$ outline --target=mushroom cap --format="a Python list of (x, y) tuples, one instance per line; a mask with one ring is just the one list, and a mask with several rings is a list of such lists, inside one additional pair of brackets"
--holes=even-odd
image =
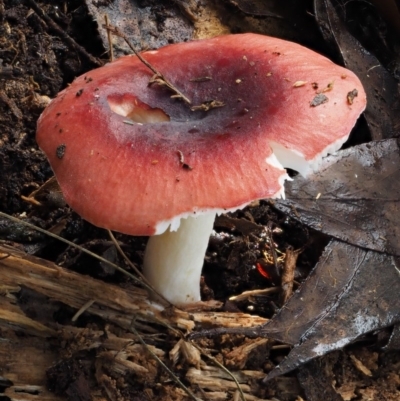
[[(174, 99), (166, 88), (149, 82), (154, 74), (135, 56), (127, 56), (80, 76), (51, 102), (38, 121), (37, 142), (48, 158), (68, 204), (84, 218), (96, 225), (133, 235), (150, 235), (162, 233), (171, 222), (174, 228), (181, 217), (210, 211), (219, 212), (238, 209), (256, 199), (275, 197), (283, 194), (283, 183), (287, 176), (282, 166), (294, 168), (305, 174), (325, 153), (338, 149), (347, 138), (358, 117), (365, 107), (366, 99), (361, 83), (351, 71), (336, 65), (326, 58), (297, 44), (257, 34), (238, 34), (166, 46), (155, 51), (143, 52), (142, 56), (158, 70), (196, 105), (214, 101), (223, 102), (224, 106), (205, 111), (193, 111), (179, 99)], [(348, 97), (353, 90), (358, 91), (358, 97)], [(313, 106), (316, 96), (324, 99)], [(143, 112), (146, 124), (140, 123)]]

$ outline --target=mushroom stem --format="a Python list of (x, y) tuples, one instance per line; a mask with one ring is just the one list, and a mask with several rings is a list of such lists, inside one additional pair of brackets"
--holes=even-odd
[(175, 305), (184, 304), (200, 301), (200, 280), (205, 254), (213, 227), (216, 213), (207, 213), (194, 217), (189, 217), (181, 220), (180, 226), (176, 232), (168, 231), (162, 234), (150, 237), (145, 252), (143, 270), (144, 275), (153, 287), (170, 302)]

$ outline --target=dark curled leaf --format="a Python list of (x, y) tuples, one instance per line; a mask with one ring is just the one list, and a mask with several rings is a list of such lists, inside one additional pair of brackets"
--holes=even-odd
[(279, 200), (274, 202), (275, 207), (288, 215), (317, 230), (354, 245), (395, 255), (400, 255), (400, 150), (397, 140), (392, 139), (360, 145), (337, 153), (324, 159), (318, 172), (305, 178), (297, 177), (293, 181), (286, 184), (286, 200)]
[[(319, 25), (322, 35), (329, 46), (334, 50), (345, 66), (355, 72), (362, 82), (367, 93), (368, 102), (366, 111), (364, 115), (371, 133), (372, 139), (377, 140), (396, 136), (396, 127), (400, 127), (400, 100), (397, 82), (381, 64), (379, 60), (372, 54), (366, 50), (358, 40), (348, 32), (345, 21), (345, 14), (342, 19), (338, 14), (337, 10), (342, 10), (346, 8), (344, 4), (335, 9), (331, 0), (314, 0), (314, 9), (316, 20)], [(361, 8), (363, 3), (359, 2)]]
[(400, 300), (398, 296), (400, 289), (399, 259), (391, 255), (400, 255), (400, 183), (398, 179), (400, 167), (400, 151), (398, 141), (391, 139), (360, 145), (340, 152), (324, 159), (318, 172), (306, 178), (298, 177), (286, 186), (287, 200), (275, 201), (275, 207), (305, 224), (349, 243), (333, 241), (329, 244), (316, 267), (301, 288), (272, 320), (262, 328), (263, 335), (292, 344), (297, 344), (289, 355), (266, 379), (270, 379), (288, 372), (316, 357), (341, 348), (368, 332), (387, 327), (400, 321)]
[[(296, 297), (292, 297), (283, 310), (262, 329), (267, 337), (274, 331), (277, 322), (286, 322), (286, 331), (290, 333), (293, 324), (299, 327), (299, 321), (304, 323), (304, 328), (308, 328), (285, 360), (267, 376), (267, 380), (288, 372), (317, 357), (342, 348), (361, 336), (375, 330), (390, 326), (400, 321), (400, 272), (398, 262), (394, 257), (371, 251), (364, 250), (347, 245), (337, 241), (333, 241), (328, 246), (310, 281), (307, 281)], [(329, 286), (333, 286), (337, 292), (336, 297), (332, 298), (330, 293), (328, 302), (325, 291)], [(306, 307), (316, 311), (316, 316), (312, 319), (304, 315)], [(342, 280), (342, 274), (345, 270), (351, 274), (347, 276), (348, 281)], [(328, 304), (327, 308), (320, 308), (321, 303)], [(310, 296), (314, 291), (314, 297)], [(340, 281), (336, 281), (337, 276)]]

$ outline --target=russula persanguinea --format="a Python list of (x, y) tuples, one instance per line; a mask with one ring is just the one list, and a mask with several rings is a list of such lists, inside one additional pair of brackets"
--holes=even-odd
[[(173, 304), (183, 304), (200, 300), (199, 282), (204, 256), (216, 214), (241, 208), (253, 200), (282, 196), (287, 167), (305, 174), (316, 167), (321, 157), (340, 148), (366, 104), (366, 97), (360, 81), (352, 72), (334, 64), (324, 57), (297, 44), (256, 34), (239, 34), (168, 46), (141, 54), (192, 101), (190, 106), (175, 98), (165, 87), (148, 83), (154, 74), (135, 56), (127, 56), (78, 78), (55, 98), (42, 114), (38, 122), (37, 141), (49, 160), (68, 204), (85, 219), (98, 226), (129, 234), (150, 236), (144, 260), (144, 273), (152, 285)], [(205, 111), (212, 103), (219, 106)]]

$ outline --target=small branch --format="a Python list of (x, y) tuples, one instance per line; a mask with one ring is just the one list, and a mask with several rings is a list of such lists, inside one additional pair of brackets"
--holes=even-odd
[(284, 305), (293, 293), (293, 287), (296, 265), (298, 256), (303, 250), (302, 248), (298, 250), (294, 250), (290, 245), (286, 250), (286, 254), (283, 268), (281, 278), (281, 290), (280, 299), (281, 305)]
[(272, 232), (272, 226), (271, 222), (269, 222), (266, 228), (267, 233), (269, 242), (270, 250), (272, 255), (275, 268), (276, 272), (278, 269), (278, 260), (277, 256), (274, 242)]
[(72, 322), (76, 322), (77, 319), (87, 310), (92, 306), (95, 301), (94, 299), (91, 299), (82, 306), (75, 314), (72, 318), (71, 320)]
[(190, 105), (191, 101), (178, 89), (159, 71), (151, 64), (138, 52), (136, 50), (130, 42), (124, 33), (120, 31), (117, 27), (110, 25), (104, 25), (103, 23), (102, 27), (113, 34), (123, 39), (132, 51), (146, 67), (148, 67), (155, 75), (149, 80), (149, 84), (156, 84), (166, 87), (175, 94), (170, 97), (182, 99), (186, 103)]
[(171, 83), (159, 72), (158, 72), (149, 80), (149, 84), (156, 84), (160, 86), (164, 86), (174, 93), (171, 97), (172, 98), (176, 98), (181, 99), (190, 106), (191, 102), (181, 91), (180, 91)]
[(106, 13), (104, 16), (106, 29), (107, 31), (107, 36), (109, 47), (109, 54), (110, 62), (114, 61), (113, 47), (112, 40), (112, 36), (110, 30), (107, 28), (110, 26), (109, 23), (108, 15)]
[(266, 337), (263, 331), (264, 326), (266, 322), (259, 325), (248, 327), (222, 327), (207, 329), (196, 332), (189, 333), (185, 338), (188, 340), (192, 340), (200, 338), (209, 337), (211, 338), (227, 334), (242, 335), (251, 338)]

